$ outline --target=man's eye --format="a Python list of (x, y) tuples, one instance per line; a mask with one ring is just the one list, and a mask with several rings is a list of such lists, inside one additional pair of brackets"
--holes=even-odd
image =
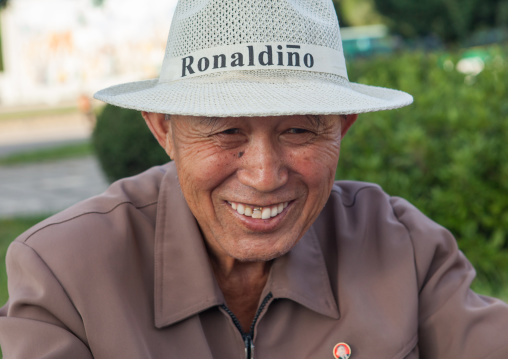
[(221, 134), (230, 135), (237, 134), (239, 133), (239, 129), (237, 128), (232, 128), (221, 132)]
[(216, 133), (212, 136), (216, 143), (216, 144), (224, 149), (229, 149), (234, 148), (240, 146), (245, 143), (246, 137), (242, 132), (241, 128), (229, 128)]
[(290, 134), (304, 134), (309, 132), (308, 130), (299, 128), (290, 128), (290, 129), (286, 131)]
[(289, 128), (282, 134), (281, 138), (289, 144), (299, 145), (303, 145), (308, 144), (316, 139), (317, 133), (311, 130), (303, 128)]

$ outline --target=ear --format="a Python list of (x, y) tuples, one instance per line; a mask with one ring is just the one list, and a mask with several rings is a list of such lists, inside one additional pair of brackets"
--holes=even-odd
[(343, 117), (341, 132), (342, 137), (343, 139), (345, 135), (350, 128), (357, 119), (358, 118), (358, 114), (350, 114), (352, 115), (347, 115)]
[(166, 152), (173, 159), (173, 146), (171, 124), (169, 118), (167, 121), (165, 114), (147, 112), (143, 111), (141, 113), (147, 125), (154, 136), (160, 145)]

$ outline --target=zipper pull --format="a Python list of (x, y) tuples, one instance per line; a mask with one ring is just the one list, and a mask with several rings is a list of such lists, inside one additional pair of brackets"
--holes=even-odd
[(252, 339), (250, 335), (246, 335), (244, 336), (245, 352), (245, 358), (248, 359), (254, 359), (254, 345)]

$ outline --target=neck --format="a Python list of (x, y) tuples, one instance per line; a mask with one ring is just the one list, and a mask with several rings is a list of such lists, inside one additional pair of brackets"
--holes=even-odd
[(238, 319), (242, 327), (243, 332), (248, 334), (252, 322), (255, 316), (259, 303), (261, 294), (264, 288), (268, 278), (271, 262), (240, 262), (235, 260), (226, 262), (222, 261), (217, 261), (212, 259), (212, 267), (219, 286), (223, 293), (228, 307)]

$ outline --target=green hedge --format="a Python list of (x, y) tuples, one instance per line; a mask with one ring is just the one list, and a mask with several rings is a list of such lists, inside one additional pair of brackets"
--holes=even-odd
[(97, 122), (92, 137), (94, 148), (104, 173), (111, 182), (120, 178), (131, 176), (141, 172), (155, 165), (162, 164), (170, 160), (165, 152), (159, 145), (147, 127), (139, 111), (131, 110), (117, 107), (110, 105), (106, 105), (102, 111), (97, 117)]
[(480, 278), (495, 286), (508, 279), (508, 86), (508, 63), (502, 49), (493, 46), (490, 50), (490, 58), (482, 72), (475, 77), (462, 74), (454, 69), (459, 56), (434, 54), (408, 53), (351, 63), (348, 68), (351, 81), (405, 90), (415, 97), (415, 104), (403, 109), (361, 115), (344, 140), (336, 178), (378, 182), (388, 193), (408, 199), (434, 220), (451, 230), (458, 240), (459, 245), (476, 267)]

